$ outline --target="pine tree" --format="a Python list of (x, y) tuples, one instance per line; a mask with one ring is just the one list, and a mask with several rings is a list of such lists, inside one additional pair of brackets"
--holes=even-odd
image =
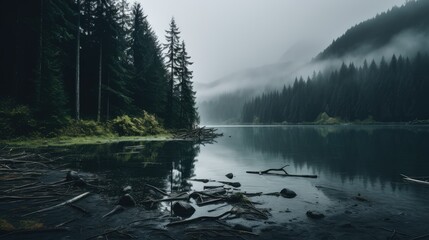
[(164, 111), (166, 82), (166, 72), (161, 49), (154, 32), (151, 28), (143, 11), (140, 4), (135, 4), (133, 7), (133, 21), (131, 37), (131, 50), (133, 57), (134, 79), (134, 98), (136, 106), (149, 112), (165, 117)]
[(64, 82), (63, 69), (66, 57), (63, 48), (64, 44), (72, 39), (72, 31), (75, 27), (71, 23), (67, 17), (74, 15), (69, 2), (65, 0), (42, 0), (41, 4), (40, 39), (40, 52), (39, 79), (37, 91), (38, 93), (37, 111), (40, 118), (46, 120), (52, 124), (58, 124), (62, 122), (66, 115), (65, 107), (66, 101), (66, 95), (64, 89)]
[(174, 18), (172, 18), (170, 24), (170, 29), (166, 31), (166, 39), (167, 43), (164, 45), (167, 50), (166, 57), (166, 65), (169, 72), (168, 87), (167, 94), (166, 117), (166, 124), (168, 127), (172, 127), (176, 117), (175, 118), (174, 105), (177, 98), (177, 92), (174, 91), (178, 76), (180, 71), (179, 64), (180, 41), (180, 37), (179, 36), (180, 32), (177, 26)]
[(192, 71), (189, 70), (189, 66), (193, 64), (190, 60), (190, 58), (187, 53), (185, 44), (186, 43), (182, 42), (181, 49), (179, 53), (179, 74), (177, 87), (176, 91), (180, 93), (179, 96), (179, 127), (188, 129), (193, 128), (195, 124), (199, 123), (199, 119), (196, 107), (195, 98), (195, 91), (193, 91), (192, 78), (193, 78)]

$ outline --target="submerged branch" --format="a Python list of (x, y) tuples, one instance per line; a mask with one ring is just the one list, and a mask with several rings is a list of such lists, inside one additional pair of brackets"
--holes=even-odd
[[(290, 165), (285, 165), (285, 166), (275, 169), (274, 168), (261, 171), (246, 171), (246, 173), (252, 174), (267, 175), (271, 175), (287, 177), (296, 177), (313, 178), (317, 178), (317, 175), (306, 175), (290, 174), (284, 169)], [(273, 172), (284, 172), (282, 173), (271, 173)]]

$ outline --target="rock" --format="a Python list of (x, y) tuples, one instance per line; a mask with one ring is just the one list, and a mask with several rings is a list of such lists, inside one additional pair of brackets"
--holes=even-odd
[(358, 195), (354, 197), (355, 200), (363, 202), (368, 202), (368, 200), (366, 198), (362, 197), (360, 193), (358, 193)]
[(133, 207), (137, 204), (136, 203), (133, 197), (129, 194), (125, 194), (125, 195), (121, 197), (118, 203), (118, 205), (120, 205), (124, 207)]
[(251, 232), (253, 231), (252, 228), (241, 224), (235, 224), (233, 227), (234, 230), (242, 231)]
[(307, 214), (307, 217), (314, 219), (321, 219), (325, 217), (325, 215), (324, 214), (317, 211), (311, 210), (313, 211), (307, 211), (306, 216)]
[(132, 191), (132, 187), (130, 186), (125, 186), (122, 191), (125, 193), (131, 193)]
[(227, 178), (231, 179), (235, 176), (231, 173), (229, 173), (225, 175)]
[(187, 218), (193, 215), (195, 211), (195, 209), (193, 206), (186, 202), (180, 201), (173, 203), (172, 209), (175, 215), (185, 218)]
[(283, 196), (285, 198), (293, 198), (297, 196), (297, 194), (293, 191), (289, 189), (285, 188), (283, 188), (280, 193), (282, 197)]
[(68, 171), (66, 175), (66, 181), (76, 181), (80, 179), (80, 178), (79, 174), (75, 171)]

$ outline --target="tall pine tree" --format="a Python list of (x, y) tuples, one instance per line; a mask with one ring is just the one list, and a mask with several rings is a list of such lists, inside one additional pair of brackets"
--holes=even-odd
[(190, 60), (190, 58), (188, 55), (184, 41), (183, 40), (181, 47), (179, 55), (179, 75), (177, 87), (177, 92), (179, 92), (179, 119), (178, 123), (180, 128), (186, 128), (190, 129), (194, 127), (195, 124), (199, 123), (199, 119), (196, 107), (195, 96), (196, 93), (193, 90), (192, 77), (193, 79), (192, 71), (189, 70), (189, 66), (193, 64)]
[(179, 58), (180, 48), (180, 38), (179, 36), (180, 32), (177, 26), (174, 18), (172, 18), (170, 24), (170, 28), (166, 32), (166, 39), (167, 43), (164, 45), (167, 50), (166, 57), (166, 65), (169, 72), (168, 86), (167, 93), (166, 118), (166, 125), (169, 127), (173, 127), (176, 119), (176, 114), (174, 111), (174, 106), (177, 99), (177, 92), (175, 92), (175, 87), (180, 70), (179, 66), (180, 62)]

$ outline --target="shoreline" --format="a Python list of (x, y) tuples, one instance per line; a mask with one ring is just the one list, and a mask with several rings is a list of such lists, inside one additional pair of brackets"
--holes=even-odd
[(9, 140), (0, 140), (0, 144), (8, 146), (17, 147), (33, 148), (48, 147), (62, 147), (78, 145), (86, 145), (103, 144), (123, 142), (134, 142), (157, 141), (170, 141), (181, 140), (179, 139), (175, 139), (171, 133), (165, 134), (160, 134), (144, 136), (94, 136), (70, 137), (65, 137), (43, 138), (17, 138)]

